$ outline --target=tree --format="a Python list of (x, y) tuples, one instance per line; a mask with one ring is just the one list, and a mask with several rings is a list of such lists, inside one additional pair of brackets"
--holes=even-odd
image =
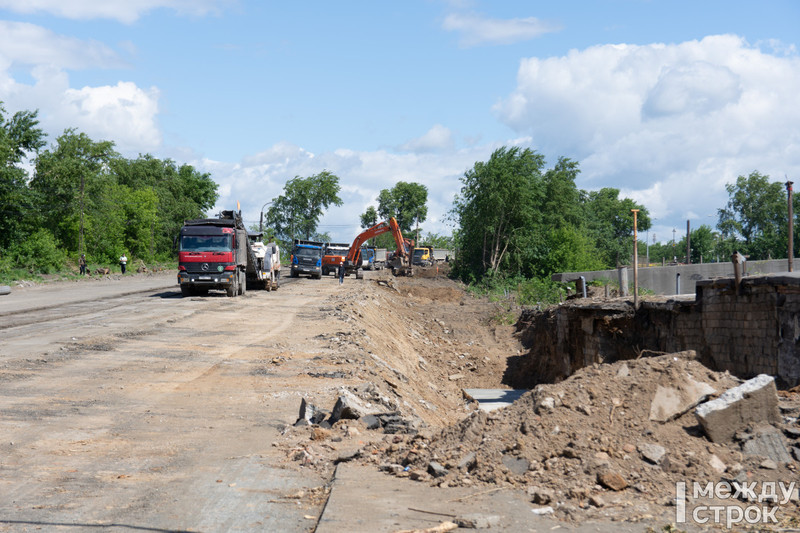
[(397, 221), (403, 233), (410, 233), (414, 227), (425, 221), (427, 217), (427, 198), (428, 192), (427, 187), (419, 183), (398, 181), (393, 188), (381, 190), (377, 199), (378, 203), (377, 213), (384, 221), (393, 216)]
[(487, 162), (477, 162), (462, 178), (462, 188), (455, 200), (451, 215), (458, 228), (456, 232), (459, 250), (456, 270), (463, 280), (472, 281), (482, 278), (486, 273), (496, 274), (505, 266), (506, 271), (519, 270), (527, 246), (531, 245), (532, 237), (536, 237), (535, 229), (541, 220), (541, 212), (535, 208), (540, 206), (545, 195), (545, 188), (541, 174), (545, 157), (529, 149), (503, 147), (495, 151)]
[(305, 178), (297, 177), (287, 182), (284, 187), (284, 194), (275, 199), (267, 213), (267, 223), (273, 227), (279, 237), (286, 241), (293, 240), (296, 234), (310, 240), (316, 232), (320, 217), (330, 205), (342, 206), (342, 201), (338, 195), (340, 189), (338, 177), (327, 170), (313, 176)]
[(28, 220), (33, 207), (27, 184), (28, 176), (26, 172), (20, 165), (28, 154), (38, 152), (45, 144), (45, 135), (38, 125), (37, 111), (21, 111), (16, 113), (9, 119), (5, 119), (5, 110), (0, 101), (0, 249), (6, 248), (11, 244), (22, 239), (25, 222)]
[(148, 252), (142, 257), (159, 256), (168, 256), (172, 255), (173, 239), (178, 233), (185, 219), (203, 218), (218, 200), (217, 186), (208, 173), (200, 173), (190, 165), (178, 165), (171, 160), (160, 160), (148, 154), (133, 160), (122, 158), (116, 158), (111, 161), (110, 168), (120, 186), (128, 187), (128, 191), (144, 191), (137, 197), (126, 197), (124, 201), (126, 205), (135, 205), (142, 209), (150, 209), (151, 203), (150, 195), (154, 196), (156, 203), (151, 219), (145, 220), (142, 213), (129, 212), (126, 221), (136, 220), (143, 228), (149, 224), (146, 234), (142, 228), (138, 233), (146, 240), (140, 245), (130, 247)]
[(364, 213), (360, 215), (361, 228), (366, 229), (372, 227), (378, 223), (378, 214), (374, 206), (369, 206)]
[(628, 198), (619, 198), (619, 189), (611, 188), (604, 188), (597, 191), (582, 194), (585, 211), (587, 229), (594, 240), (595, 245), (604, 264), (608, 266), (626, 263), (632, 260), (633, 248), (633, 216), (632, 209), (638, 209), (637, 226), (639, 231), (644, 231), (650, 228), (651, 223), (648, 211), (645, 207)]
[[(109, 141), (94, 142), (87, 135), (68, 128), (57, 140), (54, 146), (40, 154), (36, 161), (34, 177), (31, 182), (31, 188), (35, 191), (42, 223), (44, 227), (51, 231), (61, 245), (69, 252), (83, 252), (84, 242), (87, 211), (94, 197), (86, 192), (97, 185), (108, 172), (109, 161), (118, 156), (113, 149), (114, 143)], [(108, 213), (95, 213), (94, 215), (102, 217)]]
[(726, 207), (718, 210), (718, 221), (717, 228), (721, 231), (724, 238), (739, 237), (743, 239), (741, 252), (750, 255), (752, 259), (765, 259), (769, 257), (785, 257), (787, 252), (787, 197), (783, 184), (777, 182), (769, 183), (769, 177), (754, 171), (746, 177), (739, 175), (735, 184), (727, 184), (726, 189), (730, 197)]

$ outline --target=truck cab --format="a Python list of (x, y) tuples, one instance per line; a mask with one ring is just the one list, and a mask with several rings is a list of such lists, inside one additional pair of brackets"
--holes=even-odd
[(424, 246), (414, 248), (412, 259), (412, 265), (419, 266), (430, 266), (434, 263), (432, 247)]
[(322, 275), (322, 260), (325, 244), (321, 242), (303, 240), (295, 239), (292, 251), (291, 266), (291, 277), (297, 277), (301, 274), (308, 275), (312, 278), (316, 279), (320, 279)]
[(328, 243), (325, 248), (325, 251), (322, 260), (322, 275), (327, 275), (331, 273), (335, 275), (340, 265), (344, 264), (345, 259), (348, 253), (350, 245), (346, 243)]

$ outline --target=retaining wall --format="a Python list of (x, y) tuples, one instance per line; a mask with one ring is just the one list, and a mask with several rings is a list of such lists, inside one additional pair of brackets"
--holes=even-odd
[(800, 383), (800, 274), (785, 273), (745, 277), (738, 289), (733, 278), (697, 281), (695, 298), (683, 296), (642, 300), (637, 311), (628, 299), (600, 300), (575, 299), (549, 310), (523, 312), (517, 324), (523, 344), (530, 349), (528, 353), (510, 362), (507, 382), (516, 387), (531, 387), (539, 383), (560, 381), (578, 369), (591, 364), (639, 357), (654, 353), (669, 353), (686, 350), (695, 350), (700, 360), (714, 370), (726, 370), (743, 379), (763, 373), (775, 376), (781, 385), (791, 387)]

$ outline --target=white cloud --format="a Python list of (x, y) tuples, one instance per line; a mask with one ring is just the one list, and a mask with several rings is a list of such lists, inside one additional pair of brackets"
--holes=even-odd
[[(0, 96), (10, 114), (17, 110), (39, 110), (40, 123), (52, 139), (68, 128), (75, 128), (97, 140), (113, 140), (118, 150), (128, 155), (151, 151), (160, 145), (162, 137), (157, 123), (159, 90), (154, 87), (143, 89), (130, 82), (120, 81), (113, 85), (77, 88), (71, 88), (67, 70), (97, 68), (109, 68), (126, 66), (113, 50), (102, 44), (61, 35), (32, 24), (0, 21)], [(18, 81), (10, 74), (15, 66), (18, 71), (26, 67), (33, 80), (32, 84)]]
[(231, 3), (235, 0), (106, 0), (102, 1), (92, 0), (0, 0), (0, 7), (21, 14), (47, 13), (64, 18), (81, 20), (88, 19), (110, 19), (129, 24), (134, 22), (147, 12), (160, 8), (169, 8), (181, 14), (201, 16), (220, 11), (222, 5)]
[(230, 164), (201, 160), (191, 163), (201, 171), (210, 172), (219, 185), (220, 198), (213, 211), (234, 208), (239, 200), (247, 223), (257, 223), (262, 205), (281, 194), (286, 181), (297, 176), (307, 177), (327, 170), (340, 177), (342, 207), (331, 207), (322, 220), (320, 230), (329, 232), (336, 242), (351, 241), (360, 230), (360, 216), (368, 205), (376, 205), (376, 199), (381, 189), (391, 188), (400, 180), (421, 183), (429, 189), (428, 220), (422, 224), (423, 230), (449, 235), (453, 229), (443, 220), (451, 208), (454, 195), (461, 187), (460, 178), (476, 161), (485, 160), (498, 145), (487, 145), (460, 151), (451, 150), (443, 153), (410, 153), (400, 154), (384, 151), (363, 152), (346, 149), (312, 155), (301, 148), (287, 143), (279, 143), (265, 151), (245, 159), (239, 164)]
[(591, 189), (613, 184), (665, 217), (689, 217), (714, 212), (728, 201), (724, 185), (756, 169), (777, 179), (800, 172), (800, 107), (795, 104), (800, 90), (800, 58), (795, 54), (784, 56), (771, 55), (730, 34), (677, 44), (611, 45), (598, 46), (547, 59), (529, 58), (521, 61), (516, 90), (495, 106), (496, 115), (511, 128), (532, 138), (534, 147), (551, 157), (566, 156), (580, 161), (583, 173), (578, 186)]
[(542, 35), (560, 30), (557, 25), (545, 22), (533, 17), (509, 19), (493, 19), (473, 14), (452, 13), (443, 20), (443, 30), (461, 32), (460, 42), (462, 46), (469, 47), (485, 44), (510, 44), (531, 39)]
[(453, 148), (453, 143), (452, 134), (450, 130), (442, 125), (436, 124), (427, 132), (422, 136), (412, 140), (404, 144), (399, 148), (403, 151), (416, 152), (430, 152)]
[(91, 137), (96, 137), (113, 141), (128, 151), (133, 150), (144, 152), (150, 151), (159, 146), (161, 142), (161, 135), (155, 119), (158, 112), (158, 91), (155, 87), (144, 90), (129, 82), (120, 82), (113, 86), (87, 87), (78, 90), (70, 88), (63, 92), (62, 103), (58, 111), (60, 122), (71, 124)]
[(83, 69), (93, 67), (103, 68), (124, 66), (125, 64), (110, 47), (95, 41), (86, 41), (71, 37), (59, 35), (43, 27), (27, 23), (0, 21), (0, 66), (23, 65), (54, 65), (64, 69)]

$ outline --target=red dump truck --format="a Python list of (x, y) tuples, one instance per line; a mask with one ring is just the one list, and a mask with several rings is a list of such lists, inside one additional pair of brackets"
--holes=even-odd
[(180, 232), (178, 278), (178, 283), (184, 296), (207, 294), (210, 289), (224, 289), (229, 297), (245, 294), (248, 286), (262, 289), (273, 288), (272, 281), (262, 270), (252, 249), (241, 216), (241, 212), (229, 211), (222, 211), (218, 218), (186, 220)]

